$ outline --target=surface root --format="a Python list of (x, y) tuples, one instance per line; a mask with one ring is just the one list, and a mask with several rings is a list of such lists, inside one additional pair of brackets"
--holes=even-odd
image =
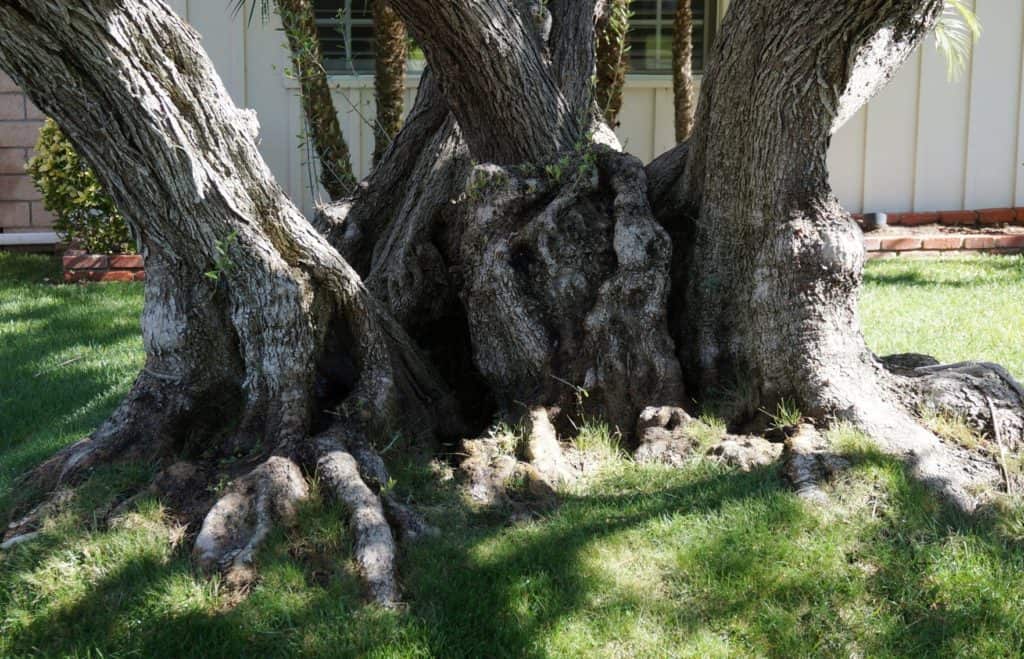
[(298, 504), (308, 497), (309, 490), (299, 467), (290, 459), (274, 456), (234, 482), (208, 513), (195, 542), (194, 555), (199, 566), (207, 572), (219, 571), (224, 575), (229, 585), (235, 588), (246, 588), (256, 578), (253, 563), (255, 553), (275, 524), (291, 525), (296, 517)]
[(337, 434), (327, 432), (317, 440), (318, 457), (317, 462), (317, 472), (329, 490), (349, 510), (351, 527), (355, 538), (355, 556), (364, 584), (368, 600), (385, 607), (393, 607), (400, 601), (400, 592), (396, 576), (396, 547), (390, 526), (385, 515), (382, 499), (371, 490), (360, 474), (359, 464)]

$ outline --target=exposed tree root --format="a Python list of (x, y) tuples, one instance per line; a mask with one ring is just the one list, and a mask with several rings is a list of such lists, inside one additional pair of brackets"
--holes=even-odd
[(679, 467), (692, 457), (698, 446), (696, 439), (687, 431), (687, 427), (693, 420), (687, 412), (681, 408), (664, 406), (645, 408), (640, 414), (637, 423), (638, 446), (634, 452), (635, 459), (641, 463), (654, 463), (658, 462)]
[(329, 433), (316, 440), (320, 454), (317, 463), (317, 472), (329, 489), (349, 510), (351, 527), (355, 538), (355, 557), (363, 579), (367, 597), (371, 601), (385, 607), (394, 607), (400, 601), (400, 592), (396, 576), (396, 548), (392, 532), (385, 515), (382, 500), (367, 485), (360, 473), (358, 462), (338, 438)]
[(529, 518), (538, 511), (549, 509), (557, 503), (558, 492), (573, 484), (597, 466), (575, 447), (564, 445), (559, 439), (548, 409), (536, 407), (529, 410), (522, 418), (523, 436), (495, 433), (485, 437), (462, 440), (463, 457), (459, 468), (465, 479), (465, 488), (470, 499), (478, 504), (512, 509), (513, 518)]
[(528, 423), (527, 434), (523, 449), (524, 458), (553, 489), (576, 479), (576, 474), (566, 458), (547, 410), (541, 407), (530, 409), (527, 417)]
[(848, 466), (847, 462), (833, 453), (825, 439), (813, 425), (804, 423), (798, 425), (785, 441), (785, 450), (783, 454), (783, 472), (797, 494), (802, 498), (818, 504), (824, 503), (827, 497), (820, 484), (832, 477), (835, 473)]
[(270, 458), (243, 477), (235, 481), (207, 514), (194, 545), (194, 555), (199, 566), (207, 571), (220, 571), (232, 587), (241, 588), (248, 586), (255, 577), (253, 562), (255, 553), (275, 524), (288, 525), (294, 522), (299, 502), (307, 498), (309, 493), (308, 487), (297, 464), (286, 458), (275, 456)]
[(707, 454), (711, 458), (744, 472), (750, 472), (757, 468), (771, 465), (778, 461), (783, 451), (782, 445), (755, 435), (727, 435), (722, 440), (708, 449)]
[(887, 394), (883, 388), (865, 395), (859, 396), (854, 404), (842, 407), (838, 418), (849, 422), (873, 440), (883, 452), (902, 460), (907, 464), (912, 476), (934, 491), (949, 503), (965, 513), (972, 513), (999, 490), (1002, 479), (997, 463), (980, 452), (940, 438), (926, 428), (901, 404), (896, 396)]
[[(682, 408), (668, 407), (649, 407), (642, 411), (637, 423), (639, 444), (634, 452), (634, 458), (641, 463), (661, 463), (676, 467), (682, 467), (702, 450), (702, 443), (695, 426), (695, 422)], [(704, 452), (713, 459), (744, 471), (750, 471), (757, 467), (769, 465), (777, 461), (782, 451), (781, 445), (756, 436), (739, 436), (725, 433)]]
[(1024, 450), (1024, 388), (1001, 365), (985, 362), (962, 362), (951, 364), (942, 364), (929, 356), (913, 354), (900, 354), (883, 358), (883, 364), (892, 372), (900, 376), (903, 399), (909, 408), (924, 408), (946, 413), (961, 419), (976, 431), (993, 439), (997, 436), (1006, 443), (1006, 449), (1014, 453)]

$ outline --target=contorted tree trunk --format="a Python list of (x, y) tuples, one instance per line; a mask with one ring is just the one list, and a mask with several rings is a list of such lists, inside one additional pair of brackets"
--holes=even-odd
[[(0, 64), (63, 129), (100, 176), (141, 238), (147, 255), (146, 367), (120, 409), (91, 437), (61, 452), (31, 476), (43, 488), (75, 481), (99, 461), (140, 456), (169, 465), (156, 481), (202, 479), (218, 456), (241, 453), (247, 468), (207, 513), (195, 543), (198, 561), (246, 582), (257, 547), (273, 523), (289, 520), (306, 491), (303, 471), (314, 472), (351, 511), (356, 555), (372, 599), (387, 604), (398, 598), (392, 523), (408, 538), (424, 530), (414, 514), (386, 495), (387, 472), (372, 446), (381, 429), (424, 440), (482, 430), (495, 413), (527, 421), (526, 475), (553, 486), (566, 474), (555, 427), (582, 414), (600, 415), (630, 434), (643, 407), (682, 405), (722, 384), (740, 382), (751, 411), (790, 397), (818, 421), (849, 418), (896, 452), (916, 451), (916, 469), (969, 507), (963, 456), (945, 448), (906, 414), (907, 400), (936, 399), (1021, 440), (1020, 387), (990, 367), (971, 365), (946, 368), (908, 358), (889, 364), (899, 375), (889, 375), (863, 344), (854, 309), (863, 256), (857, 228), (829, 194), (824, 161), (830, 133), (886, 81), (934, 19), (938, 0), (825, 3), (735, 0), (708, 73), (691, 149), (682, 146), (647, 167), (616, 149), (593, 95), (595, 25), (604, 3), (575, 0), (391, 0), (392, 6), (424, 50), (430, 67), (405, 126), (351, 197), (322, 211), (313, 230), (274, 182), (256, 149), (256, 119), (232, 105), (192, 31), (157, 0), (6, 0), (0, 3)], [(681, 411), (654, 411), (643, 422), (683, 419)], [(971, 468), (982, 480), (994, 474), (989, 462)], [(28, 531), (37, 517), (31, 513), (12, 533)], [(684, 366), (694, 388), (683, 391)], [(793, 480), (807, 484), (806, 467)]]
[[(929, 30), (942, 9), (942, 0), (912, 0), (828, 3), (784, 0), (736, 0), (731, 6), (705, 80), (688, 162), (673, 192), (676, 210), (658, 209), (677, 239), (675, 270), (674, 333), (692, 385), (704, 394), (715, 387), (731, 388), (750, 414), (788, 399), (813, 418), (849, 419), (898, 455), (911, 455), (916, 472), (966, 509), (977, 504), (975, 485), (998, 478), (992, 463), (981, 464), (956, 447), (945, 446), (911, 419), (904, 404), (921, 388), (889, 375), (865, 345), (856, 313), (864, 256), (861, 231), (831, 193), (825, 159), (831, 135), (887, 82)], [(1008, 405), (1020, 404), (1011, 393)]]
[[(103, 0), (87, 3), (26, 0), (0, 3), (0, 64), (63, 129), (82, 155), (92, 165), (141, 240), (147, 261), (146, 308), (142, 319), (147, 363), (121, 407), (92, 436), (64, 450), (35, 472), (34, 484), (46, 488), (73, 480), (97, 462), (124, 457), (214, 460), (235, 455), (271, 457), (241, 478), (209, 514), (195, 545), (200, 563), (245, 578), (254, 549), (274, 519), (290, 517), (306, 489), (299, 469), (344, 453), (343, 439), (353, 444), (379, 420), (412, 437), (428, 435), (456, 422), (445, 390), (403, 332), (367, 292), (356, 273), (310, 225), (274, 181), (257, 149), (258, 128), (254, 114), (235, 108), (192, 31), (162, 2)], [(333, 443), (328, 454), (311, 436), (327, 426), (320, 416), (334, 407), (345, 424), (330, 431)], [(394, 592), (386, 587), (376, 599), (386, 601)]]

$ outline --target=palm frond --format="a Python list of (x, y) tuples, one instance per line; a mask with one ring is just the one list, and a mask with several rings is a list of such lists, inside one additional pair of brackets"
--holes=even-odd
[(971, 53), (972, 42), (981, 36), (982, 28), (976, 14), (963, 0), (945, 0), (945, 6), (935, 28), (936, 47), (945, 58), (947, 63), (947, 75), (950, 81), (958, 80), (965, 70)]
[(260, 14), (261, 20), (265, 22), (268, 20), (271, 10), (271, 0), (230, 0), (230, 4), (234, 16), (245, 13), (247, 4), (249, 7), (247, 20), (251, 24), (255, 16), (258, 8)]

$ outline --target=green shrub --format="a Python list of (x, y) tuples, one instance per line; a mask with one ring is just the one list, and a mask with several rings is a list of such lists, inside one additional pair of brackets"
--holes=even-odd
[(79, 157), (68, 140), (53, 120), (47, 119), (41, 130), (36, 148), (37, 155), (28, 162), (27, 170), (42, 194), (45, 207), (55, 216), (54, 228), (67, 242), (93, 253), (123, 253), (134, 252), (134, 241), (126, 223), (92, 171)]

